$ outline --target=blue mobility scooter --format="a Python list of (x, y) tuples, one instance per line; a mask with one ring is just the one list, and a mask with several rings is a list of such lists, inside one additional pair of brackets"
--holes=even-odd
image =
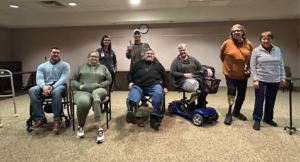
[(217, 121), (219, 116), (215, 109), (211, 107), (206, 107), (207, 102), (205, 100), (207, 94), (213, 94), (217, 93), (220, 81), (222, 80), (218, 79), (215, 79), (215, 71), (213, 67), (208, 66), (204, 65), (204, 67), (211, 69), (213, 73), (213, 75), (211, 78), (207, 77), (207, 71), (197, 72), (193, 73), (194, 77), (197, 78), (202, 81), (199, 82), (199, 86), (202, 86), (202, 94), (204, 102), (203, 107), (195, 107), (195, 104), (190, 104), (188, 105), (189, 100), (186, 100), (185, 91), (183, 90), (178, 90), (183, 92), (183, 99), (170, 102), (168, 106), (168, 112), (171, 114), (178, 114), (191, 120), (192, 120), (193, 124), (197, 126), (201, 126), (204, 122), (208, 120)]

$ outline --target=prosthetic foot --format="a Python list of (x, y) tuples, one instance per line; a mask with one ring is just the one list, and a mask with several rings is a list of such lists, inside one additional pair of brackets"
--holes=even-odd
[(186, 104), (191, 104), (192, 103), (201, 95), (201, 91), (200, 90), (196, 90), (196, 92), (192, 94), (188, 103)]
[(127, 104), (128, 112), (126, 116), (126, 120), (128, 124), (129, 123), (136, 124), (136, 114), (135, 114), (137, 110), (138, 106), (137, 103), (131, 100), (130, 100), (126, 102), (128, 103)]
[(228, 102), (229, 106), (228, 113), (226, 115), (224, 122), (224, 124), (229, 125), (231, 125), (232, 120), (232, 116), (231, 112), (232, 110), (232, 106), (234, 102), (235, 96), (228, 95)]

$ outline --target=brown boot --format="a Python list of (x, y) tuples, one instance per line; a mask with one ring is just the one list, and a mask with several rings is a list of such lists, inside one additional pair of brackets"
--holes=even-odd
[(35, 121), (35, 125), (31, 127), (34, 128), (38, 128), (44, 124), (47, 123), (47, 119), (45, 117), (44, 119), (40, 119)]
[(55, 120), (54, 123), (53, 127), (53, 131), (57, 131), (61, 129), (61, 121), (57, 120)]

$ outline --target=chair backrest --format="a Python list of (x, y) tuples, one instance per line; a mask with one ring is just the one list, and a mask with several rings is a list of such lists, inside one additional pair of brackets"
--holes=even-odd
[(292, 75), (291, 76), (291, 71), (289, 66), (284, 66), (286, 75), (286, 77), (291, 77)]

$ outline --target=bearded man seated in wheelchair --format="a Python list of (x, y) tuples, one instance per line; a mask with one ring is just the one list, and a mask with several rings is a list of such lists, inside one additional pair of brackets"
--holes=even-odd
[[(154, 50), (150, 49), (146, 49), (144, 58), (140, 61), (134, 64), (127, 76), (128, 83), (128, 87), (130, 90), (126, 103), (128, 110), (126, 117), (126, 121), (129, 123), (136, 124), (136, 112), (138, 108), (138, 104), (142, 98), (146, 95), (148, 95), (152, 101), (153, 109), (150, 115), (150, 126), (155, 129), (158, 129), (162, 120), (164, 116), (163, 105), (162, 107), (163, 101), (163, 95), (167, 94), (168, 90), (167, 88), (169, 81), (167, 75), (163, 66), (161, 63), (154, 61)], [(162, 85), (160, 84), (162, 80)]]

